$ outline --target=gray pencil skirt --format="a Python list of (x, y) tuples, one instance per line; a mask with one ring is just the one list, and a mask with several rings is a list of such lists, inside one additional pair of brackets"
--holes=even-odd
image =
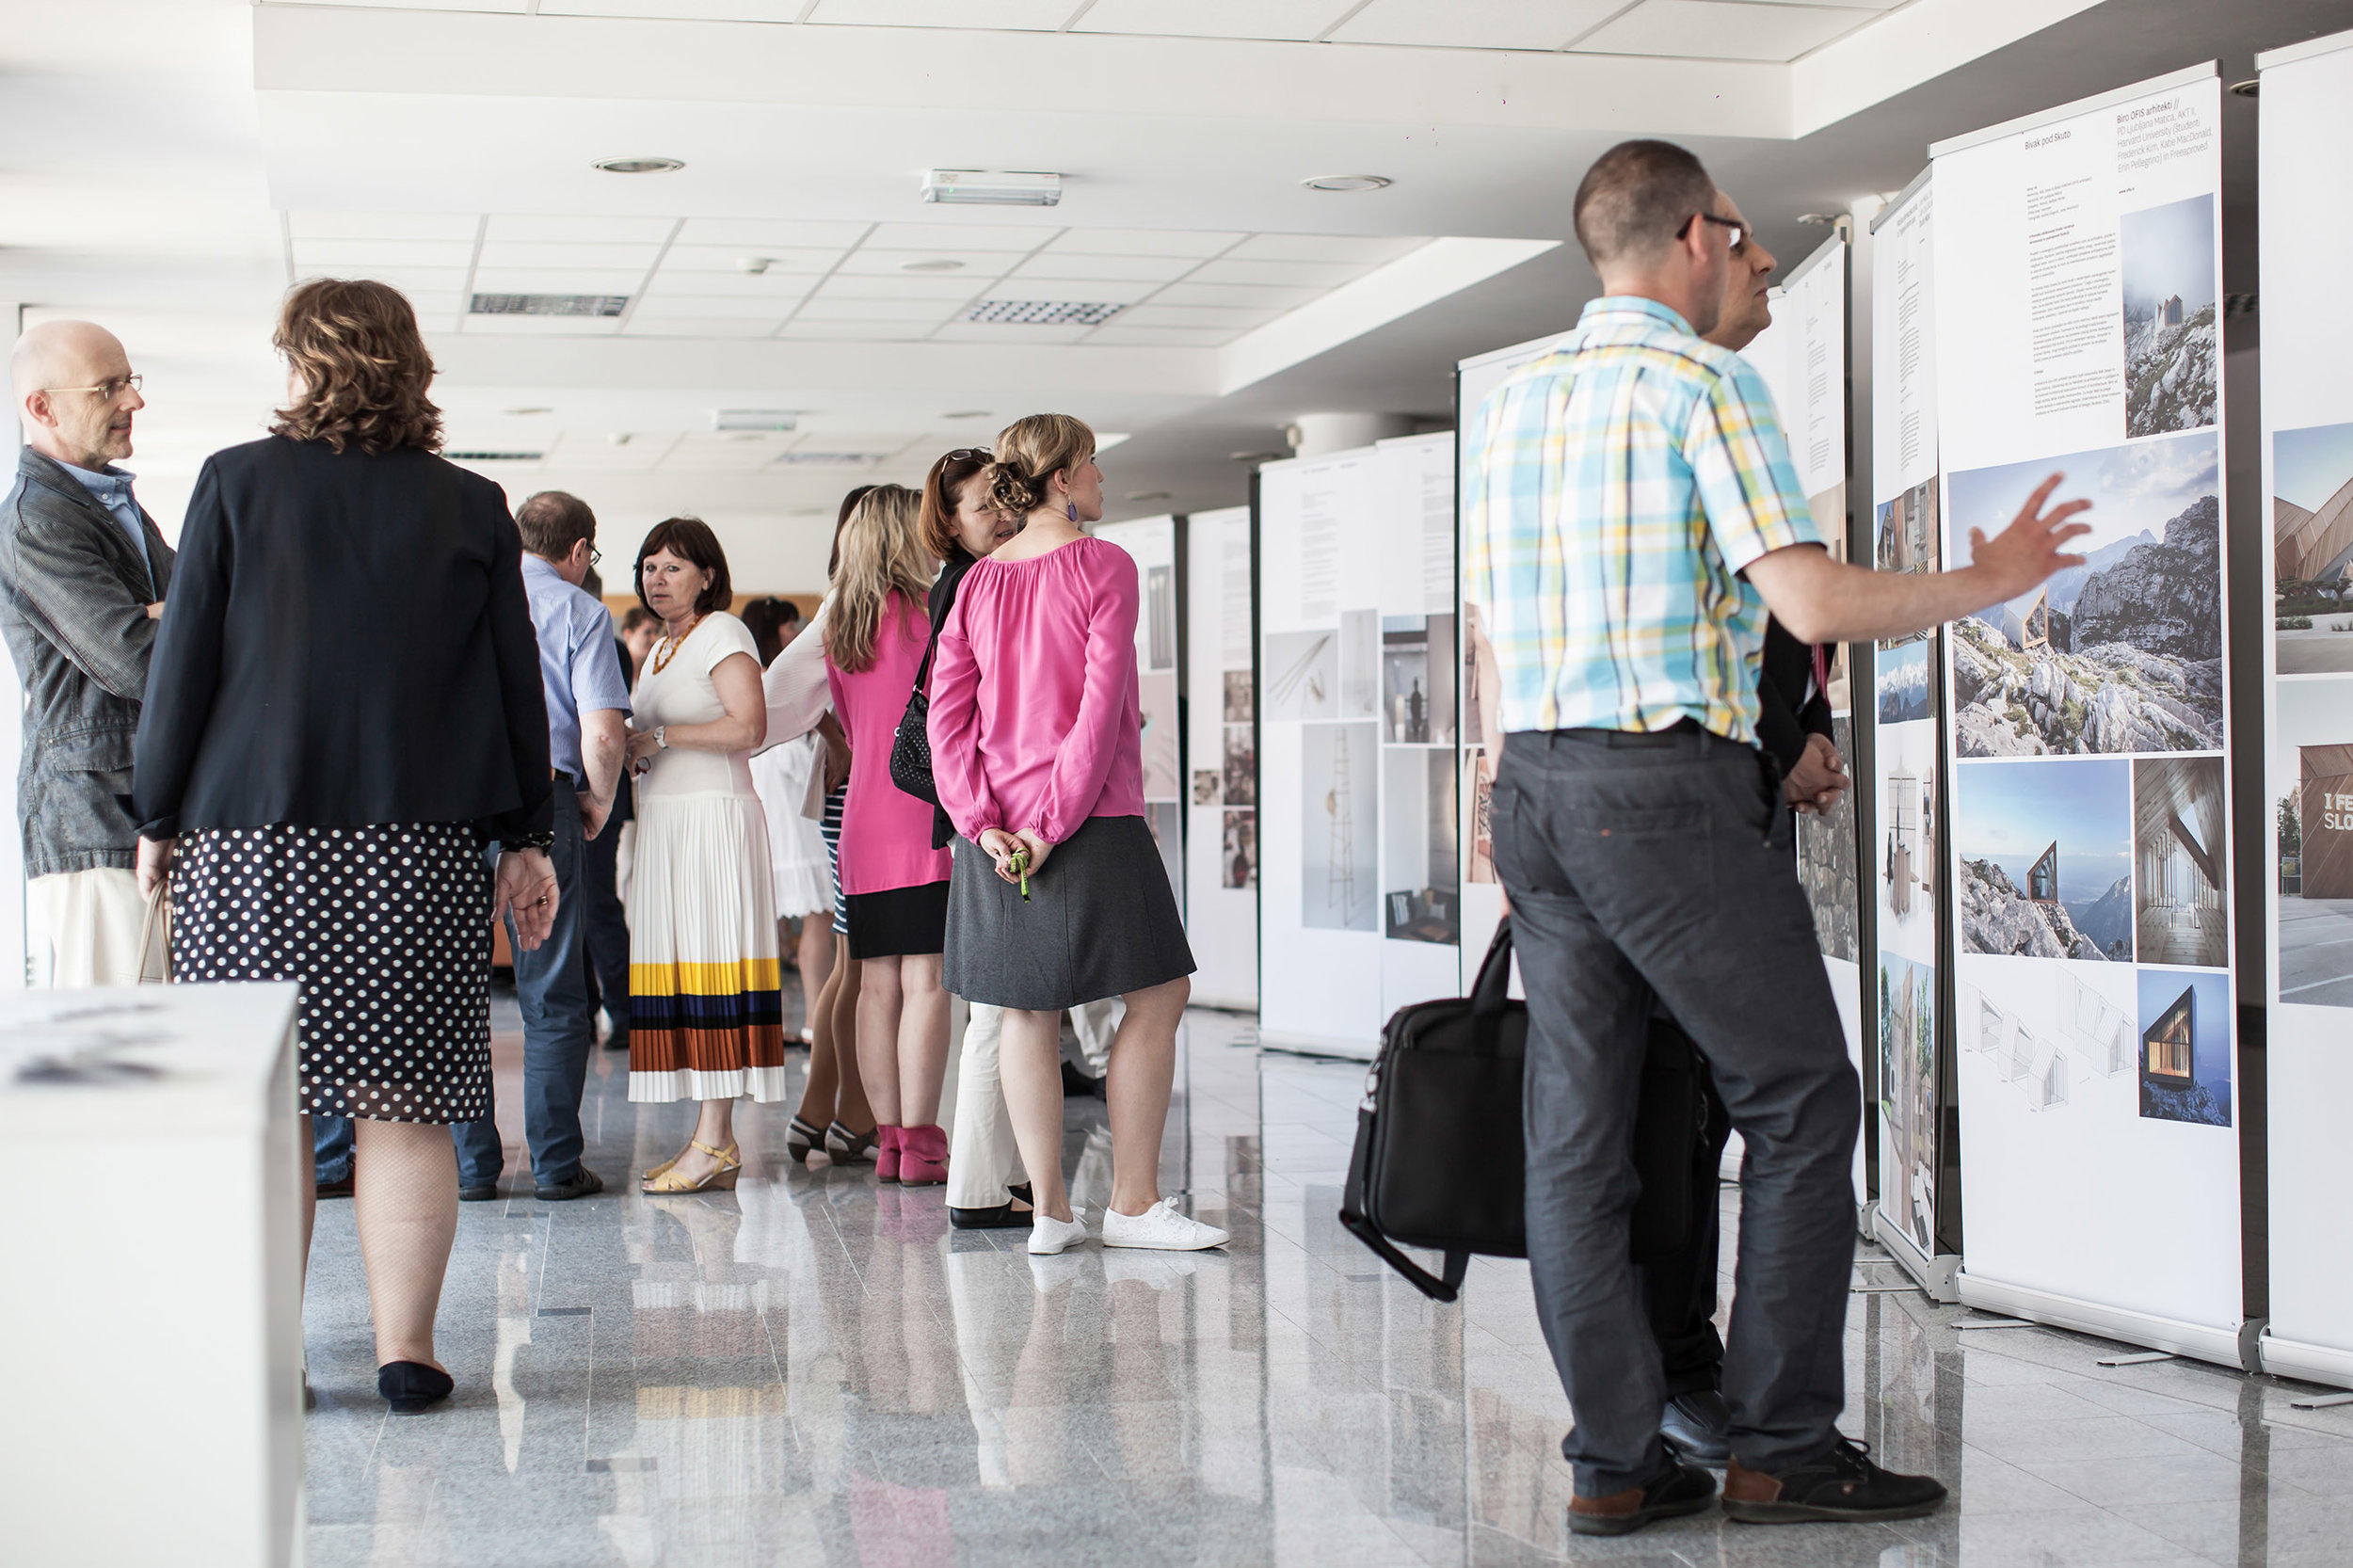
[(1054, 1011), (1146, 988), (1190, 974), (1196, 968), (1160, 854), (1143, 817), (1094, 817), (1051, 852), (1044, 869), (1031, 878), (1031, 899), (1024, 903), (1016, 887), (999, 878), (989, 855), (961, 836), (954, 842), (943, 964), (944, 989), (971, 1002), (1027, 1010)]

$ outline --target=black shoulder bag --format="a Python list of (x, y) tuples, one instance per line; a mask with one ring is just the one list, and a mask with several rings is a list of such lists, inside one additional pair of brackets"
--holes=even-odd
[(893, 784), (903, 792), (936, 808), (939, 804), (933, 776), (933, 758), (928, 733), (928, 680), (937, 641), (937, 629), (933, 630), (908, 701), (895, 732), (889, 757), (888, 772)]

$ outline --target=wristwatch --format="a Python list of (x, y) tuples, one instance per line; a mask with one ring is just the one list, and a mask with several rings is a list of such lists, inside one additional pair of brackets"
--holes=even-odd
[(544, 852), (551, 851), (555, 840), (555, 833), (551, 829), (536, 833), (518, 836), (502, 838), (501, 844), (503, 851), (512, 853), (533, 848)]
[(666, 726), (658, 726), (654, 732), (658, 749), (667, 750), (666, 737)]

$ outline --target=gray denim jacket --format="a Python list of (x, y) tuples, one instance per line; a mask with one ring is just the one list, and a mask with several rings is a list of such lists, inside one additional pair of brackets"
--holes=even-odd
[(60, 465), (26, 447), (21, 454), (16, 482), (0, 505), (0, 627), (25, 694), (18, 799), (26, 876), (136, 865), (136, 825), (122, 799), (130, 794), (135, 737), (156, 627), (145, 606), (168, 593), (175, 555), (142, 509), (152, 585), (122, 526)]

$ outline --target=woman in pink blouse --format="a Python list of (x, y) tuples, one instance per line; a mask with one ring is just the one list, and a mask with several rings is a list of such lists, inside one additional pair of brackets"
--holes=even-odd
[(1016, 422), (999, 437), (985, 480), (997, 507), (1026, 519), (1023, 531), (967, 571), (939, 636), (931, 684), (930, 733), (936, 791), (957, 833), (946, 938), (946, 987), (969, 1000), (1003, 1007), (1000, 1075), (1017, 1145), (1034, 1186), (1031, 1254), (1059, 1254), (1089, 1234), (1072, 1211), (1061, 1169), (1063, 1106), (1057, 1029), (1063, 1009), (1117, 995), (1128, 1004), (1111, 1051), (1107, 1089), (1114, 1163), (1113, 1192), (1101, 1224), (1104, 1245), (1193, 1251), (1225, 1244), (1227, 1233), (1184, 1215), (1158, 1190), (1158, 1160), (1173, 1080), (1175, 1040), (1195, 968), (1167, 878), (1143, 812), (1140, 707), (1134, 652), (1139, 584), (1133, 561), (1116, 546), (1084, 536), (1078, 524), (1100, 520), (1103, 500), (1092, 430), (1069, 416), (1038, 415)]
[(897, 788), (888, 774), (894, 734), (908, 704), (930, 632), (923, 602), (936, 564), (920, 542), (918, 493), (887, 484), (859, 500), (840, 536), (840, 556), (823, 630), (834, 711), (849, 740), (852, 761), (840, 837), (839, 879), (847, 916), (849, 957), (857, 962), (856, 1059), (880, 1136), (875, 1163), (880, 1180), (931, 1186), (946, 1180), (947, 1135), (937, 1122), (948, 1048), (950, 998), (941, 985), (941, 957), (952, 857), (932, 845), (932, 807)]

